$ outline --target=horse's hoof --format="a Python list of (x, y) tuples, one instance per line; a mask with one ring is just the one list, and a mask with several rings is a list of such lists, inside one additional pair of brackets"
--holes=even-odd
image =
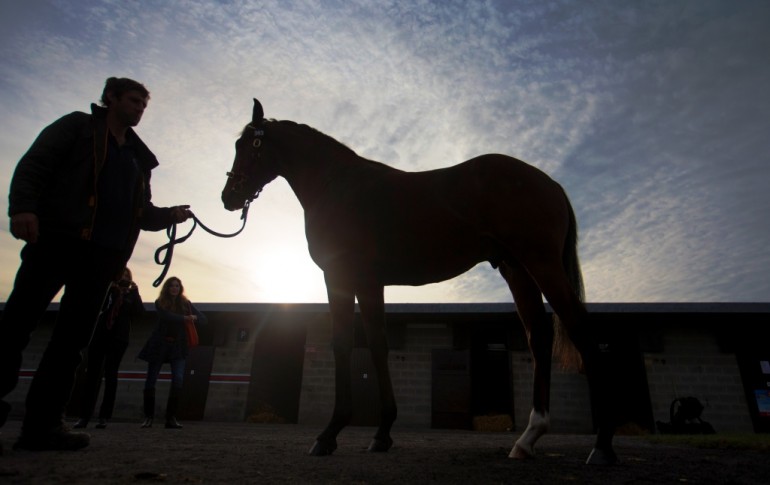
[(534, 458), (535, 454), (534, 449), (526, 449), (525, 447), (521, 446), (517, 443), (513, 448), (509, 454), (509, 458), (520, 460), (530, 459)]
[(317, 440), (309, 451), (309, 455), (314, 456), (327, 456), (332, 454), (336, 450), (337, 446), (336, 440), (324, 441)]
[(391, 448), (393, 444), (393, 440), (389, 437), (385, 440), (378, 438), (373, 438), (368, 448), (368, 452), (387, 452)]
[(613, 449), (611, 448), (608, 449), (594, 448), (587, 459), (585, 464), (594, 465), (601, 465), (603, 466), (614, 465), (618, 463), (618, 458)]

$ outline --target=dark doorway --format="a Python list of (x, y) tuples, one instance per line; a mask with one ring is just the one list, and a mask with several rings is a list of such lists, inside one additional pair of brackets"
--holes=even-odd
[(202, 420), (204, 416), (215, 352), (215, 346), (198, 346), (190, 349), (185, 365), (185, 372), (178, 414), (181, 419), (188, 420)]
[(758, 433), (770, 433), (770, 351), (757, 349), (741, 350), (736, 354), (754, 430)]
[[(644, 359), (640, 345), (640, 339), (649, 342), (649, 338), (641, 339), (636, 329), (627, 323), (623, 325), (618, 325), (617, 317), (611, 315), (594, 313), (593, 316), (596, 335), (600, 342), (600, 349), (608, 349), (609, 353), (602, 356), (601, 365), (607, 367), (602, 373), (611, 380), (613, 404), (618, 415), (619, 425), (635, 425), (650, 432), (656, 432)], [(598, 423), (597, 411), (592, 395), (592, 413), (594, 428), (597, 429)]]
[(471, 411), (474, 416), (497, 415), (514, 415), (513, 398), (513, 384), (509, 349), (511, 337), (510, 323), (478, 325), (474, 330), (471, 339), (471, 367), (472, 399)]
[(265, 420), (275, 422), (298, 423), (299, 405), (304, 357), (304, 349), (306, 337), (306, 321), (297, 321), (297, 318), (286, 315), (270, 314), (261, 317), (254, 331), (256, 332), (249, 390), (245, 418), (252, 416), (260, 416)]
[(432, 353), (432, 427), (466, 429), (473, 427), (473, 417), (478, 416), (491, 416), (508, 415), (513, 423), (514, 411), (511, 351), (514, 334), (514, 324), (507, 314), (498, 319), (481, 323), (470, 322), (454, 325), (453, 330), (454, 349), (434, 349)]
[(470, 350), (434, 349), (432, 353), (432, 403), (431, 428), (462, 429), (469, 429), (472, 423), (471, 406), (471, 389)]

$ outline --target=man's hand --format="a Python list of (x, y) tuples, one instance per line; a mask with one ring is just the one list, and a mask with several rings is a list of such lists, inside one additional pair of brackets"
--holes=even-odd
[(182, 205), (180, 206), (175, 206), (171, 208), (171, 217), (172, 223), (182, 223), (194, 215), (189, 209), (190, 205)]
[(33, 213), (19, 213), (11, 216), (11, 232), (14, 237), (29, 243), (36, 243), (39, 235), (39, 223), (37, 215)]

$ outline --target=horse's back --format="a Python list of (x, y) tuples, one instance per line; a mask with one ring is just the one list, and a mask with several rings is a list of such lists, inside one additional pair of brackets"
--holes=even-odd
[(489, 154), (476, 157), (449, 169), (452, 174), (446, 192), (451, 193), (454, 201), (452, 209), (478, 221), (476, 226), (479, 231), (491, 234), (498, 240), (505, 240), (510, 244), (525, 245), (539, 245), (554, 232), (561, 233), (566, 231), (568, 216), (568, 203), (563, 188), (548, 175), (534, 166), (513, 157), (497, 154)]
[(438, 211), (444, 208), (458, 214), (481, 221), (503, 221), (509, 226), (514, 219), (521, 219), (523, 224), (530, 219), (549, 219), (562, 216), (565, 205), (565, 199), (562, 187), (545, 173), (530, 164), (509, 156), (498, 154), (485, 154), (454, 166), (425, 172), (402, 173), (401, 180), (392, 188), (403, 196), (421, 200), (426, 204), (426, 209)]
[(531, 187), (538, 190), (545, 190), (552, 189), (554, 185), (559, 186), (548, 175), (536, 167), (521, 160), (510, 156), (499, 154), (485, 154), (473, 158), (454, 166), (443, 169), (449, 172), (456, 172), (455, 175), (466, 181), (484, 184), (486, 188), (502, 183), (506, 187)]
[(512, 254), (546, 246), (553, 234), (554, 219), (564, 219), (565, 199), (560, 186), (540, 170), (517, 159), (502, 155), (491, 154), (480, 156), (451, 167), (421, 172), (390, 170), (363, 171), (358, 177), (348, 179), (331, 193), (325, 210), (307, 225), (311, 254), (323, 269), (327, 257), (356, 261), (356, 266), (372, 265), (387, 284), (422, 284), (445, 280), (466, 271), (479, 262), (488, 261), (496, 263)]

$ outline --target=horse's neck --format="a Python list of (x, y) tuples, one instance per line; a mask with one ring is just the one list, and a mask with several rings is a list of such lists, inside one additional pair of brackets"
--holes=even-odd
[(361, 160), (354, 152), (334, 140), (308, 128), (293, 124), (282, 127), (281, 141), (284, 148), (284, 156), (282, 162), (281, 174), (287, 181), (305, 210), (315, 202), (328, 186), (339, 174), (347, 168), (359, 164)]
[(288, 169), (284, 177), (287, 181), (304, 209), (307, 209), (315, 203), (324, 192), (329, 184), (335, 177), (335, 171), (336, 163), (327, 163), (330, 161), (334, 162), (335, 158), (327, 158), (320, 154), (316, 153), (299, 160), (299, 167), (293, 167)]

